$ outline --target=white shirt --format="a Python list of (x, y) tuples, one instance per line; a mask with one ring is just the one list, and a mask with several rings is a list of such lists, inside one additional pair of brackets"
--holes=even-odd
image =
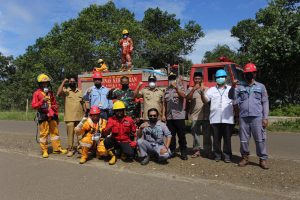
[(224, 88), (220, 89), (217, 88), (217, 86), (209, 88), (205, 94), (206, 98), (210, 101), (211, 101), (210, 112), (210, 123), (212, 124), (221, 123), (234, 124), (234, 118), (232, 101), (228, 96), (229, 91), (231, 87), (231, 86), (226, 85)]

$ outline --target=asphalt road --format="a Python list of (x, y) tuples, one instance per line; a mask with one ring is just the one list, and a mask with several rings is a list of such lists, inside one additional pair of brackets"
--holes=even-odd
[(14, 153), (0, 152), (0, 165), (1, 169), (0, 173), (1, 195), (1, 200), (50, 200), (57, 199), (61, 200), (74, 199), (87, 199), (91, 200), (96, 199), (113, 199), (151, 200), (156, 199), (186, 199), (202, 199), (221, 200), (244, 199), (252, 200), (262, 199), (266, 200), (271, 199), (284, 199), (284, 197), (265, 193), (261, 191), (256, 191), (236, 186), (217, 183), (202, 180), (195, 181), (187, 179), (172, 179), (168, 177), (145, 174), (138, 174), (130, 172), (100, 168), (94, 166), (82, 165), (50, 159), (43, 159), (32, 157), (26, 157)]
[[(237, 167), (239, 144), (237, 135), (232, 138), (234, 155), (233, 163), (227, 164), (221, 162), (217, 163), (212, 160), (200, 158), (182, 161), (178, 158), (170, 160), (168, 165), (159, 165), (151, 161), (148, 166), (141, 166), (137, 163), (124, 163), (119, 160), (115, 166), (109, 166), (106, 162), (95, 159), (89, 161), (83, 165), (79, 165), (77, 156), (68, 159), (65, 155), (55, 155), (51, 154), (49, 159), (41, 159), (38, 145), (34, 142), (36, 128), (34, 122), (14, 121), (0, 121), (0, 200), (37, 199), (49, 200), (56, 199), (141, 199), (208, 199), (212, 200), (229, 199), (300, 199), (300, 158), (299, 149), (300, 133), (269, 133), (268, 138), (268, 148), (270, 155), (270, 170), (263, 170), (258, 167), (255, 155), (251, 158), (252, 164), (244, 168)], [(60, 127), (62, 139), (62, 145), (66, 145), (65, 125), (61, 122)], [(191, 146), (191, 136), (188, 135), (188, 146)], [(255, 154), (255, 149), (252, 142), (252, 149)]]

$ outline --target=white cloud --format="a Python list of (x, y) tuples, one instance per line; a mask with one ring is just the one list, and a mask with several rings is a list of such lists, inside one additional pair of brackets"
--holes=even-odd
[(227, 44), (231, 49), (236, 50), (240, 47), (240, 45), (237, 39), (231, 36), (230, 30), (225, 30), (223, 29), (219, 30), (215, 29), (217, 30), (209, 30), (205, 33), (205, 37), (198, 40), (195, 46), (195, 51), (186, 57), (194, 62), (192, 63), (201, 63), (201, 62), (206, 51), (210, 51), (214, 49), (218, 44), (222, 45)]

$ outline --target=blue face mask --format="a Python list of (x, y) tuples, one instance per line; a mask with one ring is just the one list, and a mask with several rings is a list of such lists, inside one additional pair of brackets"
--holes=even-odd
[(226, 79), (225, 77), (218, 77), (220, 78), (216, 78), (216, 82), (221, 85), (225, 83)]

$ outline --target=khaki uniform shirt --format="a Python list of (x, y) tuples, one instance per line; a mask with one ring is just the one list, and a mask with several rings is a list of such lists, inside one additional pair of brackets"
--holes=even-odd
[[(201, 96), (198, 89), (195, 91), (194, 92), (192, 98), (188, 103), (188, 119), (191, 120), (209, 120), (209, 110), (210, 108), (208, 103), (206, 104), (204, 104), (201, 98)], [(187, 96), (190, 93), (193, 88), (194, 87), (189, 87), (186, 93)], [(206, 92), (208, 88), (206, 86), (205, 88), (205, 92)]]
[[(174, 87), (168, 87), (165, 92), (164, 96), (164, 100), (166, 104), (166, 116), (167, 120), (170, 120), (185, 119), (184, 100), (184, 98), (179, 96), (179, 95)], [(184, 86), (177, 85), (178, 89), (182, 90), (184, 93), (185, 91), (183, 87)]]
[(82, 101), (83, 96), (82, 91), (77, 88), (76, 89), (74, 93), (70, 88), (63, 88), (63, 92), (65, 99), (64, 122), (65, 121), (80, 121), (84, 115), (83, 103), (83, 99)]
[(159, 114), (159, 118), (161, 118), (162, 113), (163, 101), (163, 96), (164, 94), (162, 90), (158, 88), (153, 89), (155, 90), (151, 90), (148, 88), (143, 88), (139, 93), (143, 98), (144, 99), (143, 104), (143, 119), (149, 120), (147, 114), (148, 110), (152, 108), (156, 108), (158, 110)]

